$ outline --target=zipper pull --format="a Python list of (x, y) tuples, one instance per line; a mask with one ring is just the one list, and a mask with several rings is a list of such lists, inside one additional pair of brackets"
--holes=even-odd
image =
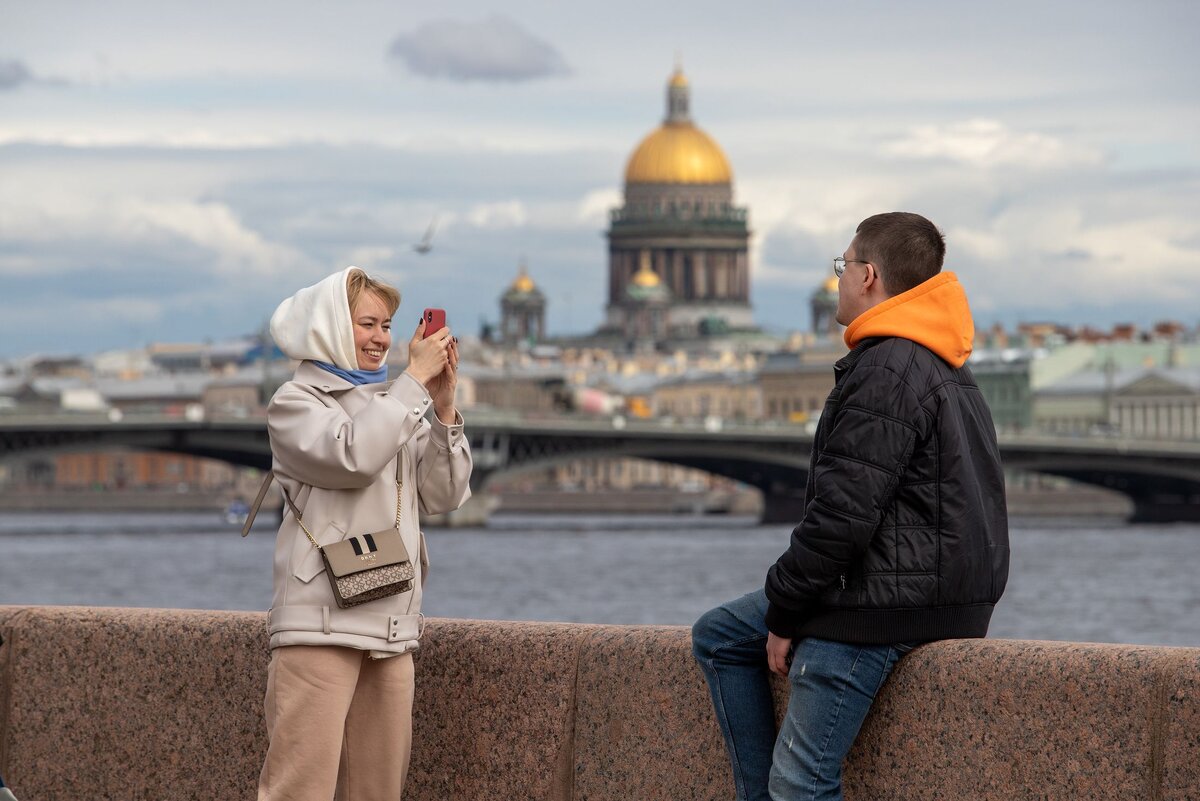
[(845, 591), (847, 584), (846, 577), (843, 573), (840, 577), (841, 589)]

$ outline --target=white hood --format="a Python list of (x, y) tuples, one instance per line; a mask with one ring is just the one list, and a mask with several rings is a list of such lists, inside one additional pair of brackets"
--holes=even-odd
[(357, 370), (358, 365), (351, 314), (348, 301), (347, 283), (350, 272), (359, 268), (352, 266), (331, 275), (314, 285), (301, 289), (278, 306), (270, 320), (270, 332), (281, 351), (291, 359), (324, 361), (344, 370)]

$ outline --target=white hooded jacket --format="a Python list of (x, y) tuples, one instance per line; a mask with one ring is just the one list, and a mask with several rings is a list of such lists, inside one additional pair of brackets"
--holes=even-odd
[(390, 382), (357, 386), (317, 366), (312, 360), (326, 361), (344, 369), (357, 368), (346, 282), (350, 268), (302, 290), (280, 304), (271, 321), (271, 334), (285, 355), (301, 361), (292, 380), (279, 387), (268, 406), (267, 419), (276, 477), (300, 510), (304, 525), (321, 545), (391, 527), (395, 523), (399, 493), (401, 535), (418, 574), (411, 591), (346, 609), (337, 608), (321, 557), (291, 512), (286, 510), (277, 537), (274, 561), (274, 593), (269, 617), (270, 645), (341, 645), (386, 655), (415, 650), (422, 629), (420, 611), (422, 587), (428, 565), (419, 516), (456, 510), (470, 497), (471, 455), (460, 415), (453, 426), (444, 425), (435, 414), (426, 416), (432, 402), (424, 386), (406, 373)]

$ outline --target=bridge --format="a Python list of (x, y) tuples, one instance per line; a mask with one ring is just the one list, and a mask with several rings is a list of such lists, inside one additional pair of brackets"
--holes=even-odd
[[(474, 489), (481, 490), (493, 476), (506, 472), (539, 470), (574, 459), (636, 457), (687, 466), (734, 479), (758, 488), (764, 495), (764, 522), (798, 521), (802, 512), (812, 438), (802, 427), (779, 423), (705, 425), (573, 416), (531, 416), (470, 410), (467, 431), (475, 458)], [(1200, 521), (1200, 441), (1136, 440), (1118, 437), (1086, 438), (1026, 434), (1000, 436), (1000, 451), (1006, 468), (1063, 477), (1123, 493), (1133, 501), (1132, 522)], [(115, 422), (102, 415), (60, 414), (37, 417), (0, 415), (0, 460), (33, 452), (124, 449), (169, 451), (263, 469), (270, 467), (269, 442), (264, 419), (213, 418), (195, 421), (165, 416), (128, 416)]]

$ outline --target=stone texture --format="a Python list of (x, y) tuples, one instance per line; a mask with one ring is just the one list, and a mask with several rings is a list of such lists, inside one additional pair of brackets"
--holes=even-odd
[[(729, 801), (733, 785), (703, 678), (691, 655), (688, 629), (681, 627), (635, 627), (431, 620), (417, 659), (416, 732), (407, 801), (472, 801), (485, 798), (564, 801)], [(1200, 799), (1200, 649), (972, 640), (927, 644), (905, 658), (882, 694), (846, 766), (847, 799), (1141, 799), (1185, 801)], [(0, 651), (0, 772), (24, 801), (252, 799), (266, 743), (262, 707), (268, 653), (264, 614), (57, 607), (0, 607), (0, 631), (8, 641)], [(776, 681), (777, 707), (782, 712), (787, 685)]]
[[(266, 745), (262, 705), (268, 656), (264, 614), (55, 607), (8, 609), (0, 620), (7, 643), (0, 655), (0, 677), (7, 689), (6, 662), (20, 663), (10, 694), (0, 753), (0, 771), (24, 801), (56, 801), (74, 798), (151, 799), (252, 798)], [(577, 653), (588, 626), (432, 620), (418, 655), (414, 753), (406, 799), (569, 798), (571, 731)]]
[[(10, 707), (9, 697), (11, 684), (10, 655), (13, 649), (9, 646), (0, 645), (0, 777), (7, 775), (5, 769), (8, 763), (7, 752), (9, 739), (5, 734), (8, 730), (8, 711)], [(11, 638), (11, 628), (15, 620), (22, 611), (18, 607), (6, 606), (0, 606), (0, 636), (7, 641)]]
[(68, 799), (103, 798), (131, 801), (214, 797), (233, 799), (252, 797), (266, 742), (261, 710), (268, 653), (264, 614), (242, 613), (64, 607), (30, 608), (7, 617), (3, 625), (11, 680), (1, 771), (22, 801), (64, 801)]
[(702, 673), (691, 654), (689, 629), (680, 627), (604, 627), (593, 632), (581, 654), (576, 712), (574, 801), (591, 801), (627, 799), (728, 801), (734, 795), (730, 770)]
[(1119, 646), (995, 640), (943, 641), (921, 647), (904, 659), (884, 689), (851, 754), (845, 777), (847, 799), (994, 799), (1033, 798), (1155, 799), (1150, 771), (1155, 733), (1158, 674), (1166, 649)]
[(416, 689), (413, 756), (405, 799), (545, 799), (549, 801), (570, 800), (570, 778), (573, 704), (580, 646), (592, 627), (566, 624), (506, 623), (464, 620), (437, 619), (429, 622), (416, 658)]
[(1162, 718), (1163, 739), (1162, 746), (1162, 800), (1167, 801), (1195, 801), (1200, 798), (1200, 649), (1169, 649), (1169, 667), (1163, 678), (1162, 700), (1165, 706)]

